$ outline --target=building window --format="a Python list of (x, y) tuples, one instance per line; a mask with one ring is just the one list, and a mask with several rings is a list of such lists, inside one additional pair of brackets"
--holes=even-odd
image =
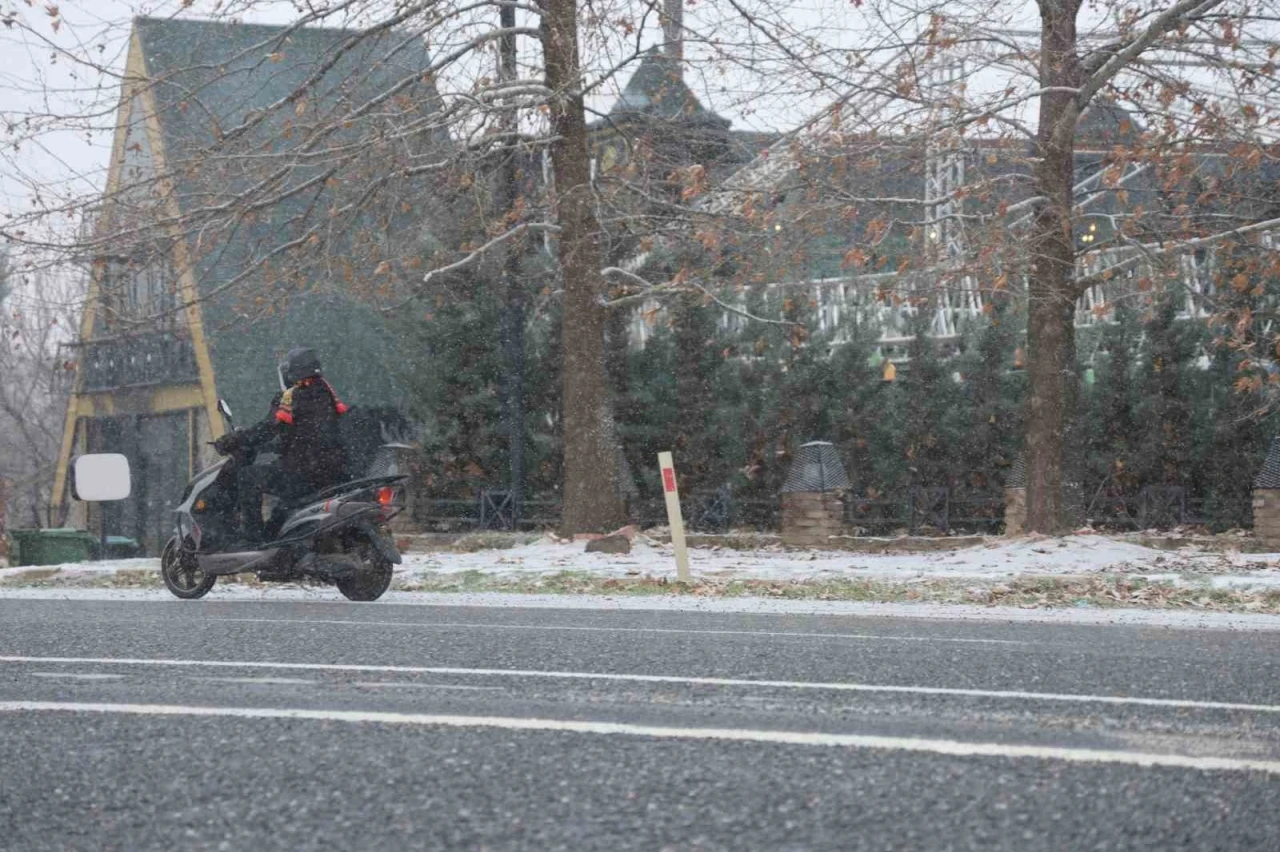
[(178, 307), (176, 274), (166, 250), (155, 250), (139, 257), (117, 258), (108, 261), (104, 277), (104, 298), (119, 317), (130, 320), (149, 320), (152, 325), (169, 326), (175, 323), (174, 311)]

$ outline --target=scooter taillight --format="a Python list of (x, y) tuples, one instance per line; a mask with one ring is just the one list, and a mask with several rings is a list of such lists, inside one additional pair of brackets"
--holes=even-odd
[(377, 493), (377, 502), (384, 507), (390, 507), (393, 503), (395, 495), (395, 490), (390, 487), (383, 487)]

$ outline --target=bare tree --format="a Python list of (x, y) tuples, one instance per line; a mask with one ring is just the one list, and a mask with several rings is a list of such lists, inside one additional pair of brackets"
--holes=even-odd
[[(73, 20), (74, 8), (31, 11), (19, 6), (3, 10), (5, 28), (34, 45), (57, 43), (56, 56), (95, 83), (73, 89), (80, 98), (60, 99), (61, 112), (46, 110), (48, 91), (32, 90), (27, 109), (5, 115), (13, 149), (37, 148), (49, 134), (72, 128), (102, 134), (113, 121), (108, 99), (93, 88), (118, 81), (123, 90), (115, 135), (125, 141), (117, 178), (99, 194), (86, 174), (87, 193), (55, 192), (19, 160), (15, 172), (38, 199), (31, 209), (9, 214), (2, 234), (28, 255), (60, 251), (93, 257), (98, 265), (95, 328), (123, 334), (187, 315), (197, 306), (217, 305), (221, 323), (251, 322), (298, 295), (331, 287), (356, 294), (391, 312), (488, 278), (502, 250), (530, 233), (549, 234), (561, 260), (565, 351), (565, 531), (577, 532), (617, 525), (623, 517), (615, 471), (604, 460), (617, 458), (604, 373), (599, 238), (591, 189), (584, 100), (590, 84), (579, 60), (578, 7), (498, 1), (441, 3), (349, 0), (300, 8), (281, 27), (240, 26), (241, 16), (279, 14), (271, 2), (248, 2), (200, 5), (213, 19), (180, 27), (152, 18), (98, 32)], [(523, 192), (496, 192), (490, 163), (515, 156), (535, 163), (545, 153), (554, 179)], [(492, 54), (519, 38), (529, 42), (523, 66), (507, 62), (495, 80)], [(59, 220), (89, 210), (88, 227), (72, 233)], [(94, 54), (110, 43), (123, 53), (124, 67)], [(65, 48), (57, 36), (79, 29)], [(173, 3), (175, 13), (197, 4)]]
[(58, 523), (57, 511), (50, 505), (50, 488), (65, 408), (68, 368), (61, 355), (63, 345), (72, 342), (82, 285), (78, 275), (56, 274), (45, 269), (28, 274), (8, 263), (5, 253), (0, 253), (0, 462), (0, 478), (13, 482), (9, 512), (14, 524), (42, 527)]
[(602, 303), (600, 238), (593, 197), (577, 32), (578, 9), (575, 0), (543, 0), (541, 22), (542, 47), (546, 58), (546, 86), (557, 95), (551, 102), (551, 132), (555, 138), (550, 149), (555, 176), (557, 219), (560, 229), (560, 262), (565, 284), (563, 333), (564, 361), (565, 474), (563, 528), (567, 533), (587, 532), (621, 525), (625, 520), (617, 478), (619, 471), (605, 365), (605, 309)]
[[(1176, 159), (1195, 153), (1193, 146), (1205, 144), (1249, 158), (1263, 155), (1267, 135), (1275, 131), (1275, 115), (1262, 117), (1252, 100), (1274, 93), (1276, 43), (1267, 39), (1275, 9), (1219, 0), (1184, 0), (1124, 19), (1114, 35), (1089, 48), (1077, 34), (1081, 4), (1072, 0), (1044, 0), (1039, 5), (1041, 21), (1039, 82), (1043, 90), (1037, 126), (1035, 188), (1040, 197), (1031, 228), (1032, 265), (1029, 280), (1029, 363), (1031, 394), (1028, 425), (1028, 528), (1044, 532), (1055, 532), (1062, 522), (1062, 460), (1069, 402), (1068, 380), (1074, 373), (1073, 307), (1095, 277), (1118, 274), (1117, 265), (1135, 263), (1136, 256), (1111, 264), (1094, 275), (1080, 275), (1075, 236), (1075, 137), (1079, 117), (1106, 92), (1144, 112), (1154, 135), (1140, 147), (1167, 157), (1166, 180), (1183, 185), (1201, 164), (1180, 168)], [(1246, 231), (1261, 231), (1280, 224), (1265, 217), (1277, 211), (1239, 200), (1235, 206), (1241, 221), (1228, 219), (1179, 228), (1142, 253), (1179, 251), (1178, 243), (1212, 244)], [(1140, 219), (1120, 230), (1134, 234), (1143, 224)], [(1197, 85), (1195, 70), (1202, 70), (1210, 85)], [(1207, 112), (1215, 121), (1197, 119)]]
[[(223, 22), (257, 15), (284, 25), (251, 33), (226, 57), (172, 56), (136, 87), (108, 55), (122, 33), (68, 21), (71, 11), (0, 10), (6, 30), (54, 52), (80, 83), (55, 104), (48, 85), (5, 119), (8, 149), (29, 150), (54, 131), (120, 132), (141, 148), (150, 135), (127, 121), (116, 129), (110, 91), (118, 84), (159, 97), (185, 128), (158, 169), (137, 168), (103, 194), (99, 174), (49, 186), (33, 168), (16, 172), (37, 203), (4, 219), (0, 232), (24, 252), (89, 251), (126, 270), (179, 243), (204, 280), (198, 290), (159, 301), (150, 314), (188, 310), (193, 300), (229, 300), (231, 321), (246, 320), (311, 287), (342, 287), (390, 310), (495, 276), (502, 253), (539, 235), (559, 259), (565, 350), (565, 531), (602, 529), (620, 518), (605, 360), (605, 303), (629, 311), (669, 294), (691, 294), (745, 321), (781, 321), (746, 309), (742, 288), (768, 285), (853, 293), (860, 315), (893, 325), (895, 314), (934, 310), (940, 335), (957, 309), (979, 313), (994, 290), (1023, 299), (1029, 316), (1029, 528), (1049, 531), (1061, 524), (1063, 461), (1074, 364), (1073, 324), (1080, 299), (1099, 287), (1178, 286), (1166, 271), (1185, 253), (1258, 238), (1272, 227), (1262, 173), (1274, 161), (1275, 1), (1209, 0), (1142, 7), (1107, 2), (1082, 12), (1079, 2), (819, 2), (816, 13), (773, 0), (724, 0), (673, 13), (658, 2), (336, 0), (284, 10), (263, 0), (208, 5), (175, 1), (170, 12), (204, 12)], [(715, 106), (774, 134), (727, 136), (664, 158), (660, 129), (618, 128), (614, 115), (599, 115), (595, 131), (614, 129), (625, 150), (620, 165), (594, 164), (588, 115), (636, 67), (653, 39), (671, 43), (675, 73), (718, 93)], [(529, 164), (547, 157), (550, 178), (496, 193), (489, 163), (516, 152)], [(297, 69), (284, 62), (317, 25), (342, 28)], [(276, 65), (278, 87), (268, 94), (221, 85)], [(87, 240), (57, 226), (90, 205), (103, 213)], [(812, 256), (816, 246), (837, 254), (838, 270), (815, 285)], [(521, 62), (494, 74), (496, 52), (519, 38)], [(1080, 227), (1100, 221), (1107, 239), (1081, 240)], [(739, 145), (738, 170), (723, 169), (725, 146)], [(137, 276), (103, 276), (105, 295)], [(118, 309), (119, 323), (151, 321)], [(663, 117), (674, 127), (695, 108)]]
[[(1027, 312), (1029, 529), (1050, 533), (1061, 528), (1069, 417), (1076, 385), (1074, 327), (1084, 306), (1106, 313), (1108, 303), (1171, 288), (1195, 291), (1194, 315), (1216, 312), (1209, 291), (1230, 281), (1257, 297), (1248, 308), (1236, 307), (1237, 325), (1250, 329), (1260, 312), (1271, 316), (1270, 293), (1217, 260), (1251, 242), (1265, 254), (1280, 214), (1275, 186), (1277, 10), (1273, 3), (1184, 2), (1145, 8), (1103, 3), (1081, 20), (1081, 3), (1045, 2), (990, 5), (867, 3), (865, 36), (847, 53), (830, 44), (805, 45), (774, 17), (748, 15), (748, 27), (777, 52), (772, 61), (833, 94), (831, 105), (767, 148), (755, 161), (724, 181), (708, 184), (692, 171), (686, 221), (608, 271), (627, 291), (616, 302), (627, 306), (697, 289), (746, 317), (734, 289), (770, 284), (819, 301), (836, 290), (860, 320), (886, 324), (885, 345), (901, 345), (909, 313), (934, 312), (933, 334), (955, 338), (955, 314), (980, 315), (996, 291), (1013, 291)], [(833, 237), (841, 268), (824, 278), (812, 272), (819, 243)]]

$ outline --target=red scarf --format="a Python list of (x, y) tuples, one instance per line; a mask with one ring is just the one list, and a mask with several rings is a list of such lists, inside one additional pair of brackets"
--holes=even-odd
[(282, 395), (278, 406), (275, 415), (277, 421), (286, 425), (293, 425), (294, 421), (292, 409), (292, 397), (294, 390), (309, 386), (318, 381), (324, 386), (334, 404), (335, 411), (339, 415), (345, 415), (349, 409), (347, 405), (341, 401), (336, 392), (327, 380), (322, 377), (309, 377), (304, 379), (285, 391)]

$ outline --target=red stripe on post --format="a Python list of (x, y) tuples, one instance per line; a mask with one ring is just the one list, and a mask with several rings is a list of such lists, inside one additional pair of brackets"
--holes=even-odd
[(676, 492), (676, 484), (674, 472), (673, 468), (662, 468), (662, 473), (664, 488), (665, 492)]

